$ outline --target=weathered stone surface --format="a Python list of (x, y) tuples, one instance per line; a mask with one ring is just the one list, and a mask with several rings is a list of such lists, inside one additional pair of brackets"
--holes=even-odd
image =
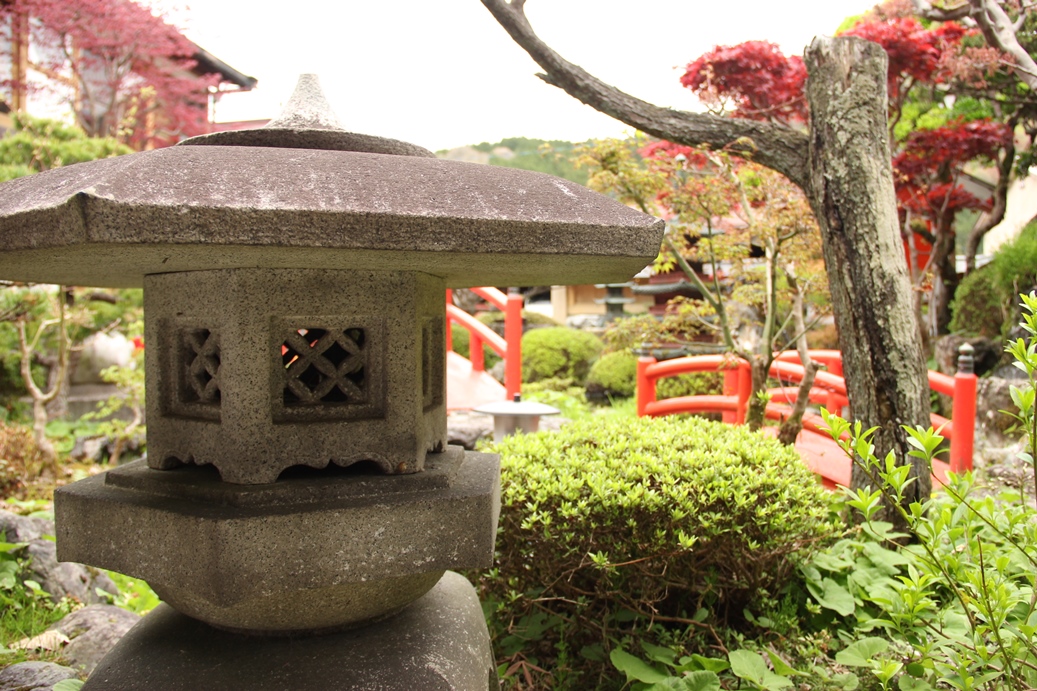
[(0, 691), (50, 691), (55, 684), (66, 679), (73, 679), (78, 678), (78, 672), (74, 669), (53, 663), (36, 661), (32, 661), (13, 664), (0, 670)]
[(141, 618), (136, 614), (112, 605), (91, 605), (70, 614), (54, 624), (48, 630), (57, 630), (72, 640), (63, 649), (62, 656), (74, 667), (87, 674), (91, 673), (100, 661)]
[(220, 631), (183, 616), (167, 606), (160, 606), (130, 632), (88, 679), (83, 691), (195, 691), (199, 689), (249, 689), (253, 691), (318, 691), (337, 690), (422, 691), (485, 691), (498, 686), (484, 618), (473, 588), (462, 576), (449, 571), (430, 592), (393, 618), (359, 629), (336, 634), (287, 640), (244, 636)]
[(306, 473), (268, 485), (233, 485), (221, 482), (212, 470), (190, 466), (168, 471), (151, 470), (139, 461), (57, 490), (58, 548), (63, 559), (85, 561), (147, 580), (163, 599), (187, 614), (224, 628), (274, 632), (329, 629), (384, 615), (412, 601), (430, 588), (446, 568), (482, 568), (491, 565), (499, 505), (499, 459), (495, 455), (464, 452), (453, 446), (448, 453), (429, 455), (425, 472), (402, 476)]
[(658, 251), (664, 223), (569, 181), (521, 170), (407, 156), (336, 151), (230, 146), (180, 146), (80, 164), (4, 183), (0, 188), (0, 278), (81, 285), (141, 286), (145, 274), (241, 267), (403, 270), (421, 271), (444, 278), (449, 286), (526, 285), (626, 280), (649, 263)]
[(978, 379), (977, 384), (976, 404), (977, 418), (977, 431), (986, 438), (983, 442), (987, 445), (1002, 444), (1006, 439), (1006, 433), (1008, 429), (1018, 424), (1017, 420), (999, 411), (1006, 410), (1018, 413), (1018, 409), (1011, 398), (1011, 386), (1020, 386), (1019, 380), (1005, 379), (991, 376)]
[(934, 357), (936, 361), (938, 371), (953, 376), (958, 370), (959, 347), (967, 343), (974, 348), (974, 373), (981, 376), (994, 369), (1001, 360), (1002, 352), (1001, 344), (983, 337), (966, 338), (956, 334), (950, 334), (938, 337), (934, 344)]
[(147, 403), (149, 464), (164, 469), (186, 462), (216, 465), (224, 481), (235, 483), (271, 483), (289, 466), (325, 467), (331, 462), (343, 466), (371, 460), (389, 474), (421, 471), (426, 453), (440, 451), (445, 447), (445, 404), (444, 285), (441, 279), (415, 272), (238, 269), (148, 276), (145, 282)]

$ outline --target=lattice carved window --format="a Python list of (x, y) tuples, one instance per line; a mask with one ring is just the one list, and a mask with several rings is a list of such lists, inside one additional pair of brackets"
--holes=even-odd
[(303, 421), (309, 419), (353, 419), (379, 416), (382, 410), (381, 354), (383, 346), (380, 327), (362, 324), (330, 325), (325, 322), (301, 326), (287, 325), (279, 330), (279, 393), (275, 402), (274, 417), (276, 421)]
[(185, 327), (177, 329), (172, 345), (175, 372), (174, 379), (176, 383), (171, 408), (172, 413), (179, 416), (219, 421), (221, 401), (221, 352), (219, 332), (213, 329)]

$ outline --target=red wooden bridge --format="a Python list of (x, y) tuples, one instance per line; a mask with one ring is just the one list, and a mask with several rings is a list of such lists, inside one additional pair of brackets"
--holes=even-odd
[[(471, 290), (505, 314), (504, 338), (477, 319), (452, 304), (451, 292), (447, 290), (447, 410), (467, 410), (483, 404), (512, 399), (521, 389), (522, 297), (485, 286)], [(650, 357), (639, 358), (637, 373), (637, 412), (640, 416), (712, 412), (721, 413), (724, 423), (744, 424), (751, 388), (749, 364), (731, 355), (701, 355), (658, 361)], [(929, 370), (928, 375), (930, 389), (953, 398), (952, 419), (933, 414), (931, 422), (950, 443), (949, 462), (934, 461), (934, 477), (943, 482), (949, 469), (959, 473), (972, 468), (973, 442), (976, 407), (976, 377), (967, 366), (953, 377)], [(850, 485), (851, 468), (849, 459), (825, 431), (821, 416), (807, 413), (803, 419), (803, 427), (795, 446), (809, 467), (829, 487)], [(810, 357), (826, 366), (826, 370), (817, 373), (809, 401), (841, 416), (847, 414), (848, 402), (840, 352), (832, 350), (810, 350)], [(795, 350), (780, 353), (770, 369), (770, 376), (783, 384), (768, 391), (771, 397), (765, 413), (769, 419), (782, 420), (789, 415), (805, 371)], [(694, 372), (724, 372), (723, 395), (704, 395), (656, 400), (656, 383), (659, 379)], [(505, 360), (505, 382), (503, 386), (485, 371), (484, 344)], [(470, 360), (454, 352), (449, 325), (457, 323), (469, 332)]]
[[(640, 357), (637, 372), (637, 411), (640, 416), (711, 412), (721, 413), (726, 423), (744, 424), (751, 390), (750, 368), (748, 362), (730, 355), (704, 355), (677, 358), (660, 362), (651, 357)], [(950, 443), (949, 462), (934, 460), (933, 467), (935, 479), (944, 481), (948, 470), (962, 472), (972, 468), (973, 442), (976, 406), (976, 377), (969, 367), (959, 367), (960, 371), (953, 377), (934, 371), (928, 371), (930, 389), (953, 398), (952, 420), (932, 413), (931, 422)], [(812, 471), (820, 476), (825, 485), (832, 488), (838, 485), (850, 486), (851, 466), (848, 457), (826, 432), (820, 416), (808, 413), (803, 416), (803, 428), (796, 441), (796, 448)], [(840, 415), (844, 414), (848, 402), (840, 352), (831, 350), (810, 351), (811, 358), (825, 365), (828, 371), (818, 372), (810, 392), (810, 401)], [(781, 382), (782, 386), (768, 390), (771, 397), (765, 412), (768, 419), (784, 420), (790, 413), (805, 371), (795, 350), (780, 353), (770, 369), (770, 377)], [(657, 401), (656, 384), (659, 379), (692, 372), (716, 372), (724, 372), (723, 394), (678, 397)]]

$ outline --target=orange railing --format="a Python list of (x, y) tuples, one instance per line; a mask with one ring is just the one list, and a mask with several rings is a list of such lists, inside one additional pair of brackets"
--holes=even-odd
[(451, 290), (446, 291), (447, 315), (447, 327), (446, 331), (447, 351), (452, 350), (451, 324), (455, 323), (463, 327), (470, 333), (470, 360), (474, 371), (479, 372), (485, 371), (484, 346), (488, 346), (505, 360), (505, 387), (507, 400), (512, 400), (521, 390), (521, 351), (523, 299), (521, 295), (512, 293), (506, 294), (494, 287), (480, 287), (470, 289), (505, 314), (505, 334), (503, 339), (490, 328), (453, 304)]
[[(639, 416), (649, 415), (654, 416), (679, 413), (720, 412), (725, 423), (744, 424), (751, 388), (751, 378), (748, 362), (732, 355), (704, 355), (677, 358), (660, 362), (651, 357), (639, 357), (637, 371), (637, 411)], [(930, 421), (950, 443), (949, 465), (952, 471), (959, 472), (972, 469), (977, 379), (972, 370), (972, 357), (963, 351), (959, 361), (959, 372), (953, 376), (931, 371), (928, 375), (930, 389), (953, 398), (952, 419), (933, 414)], [(818, 372), (809, 394), (809, 401), (841, 415), (848, 404), (845, 380), (842, 376), (842, 359), (838, 350), (809, 351), (811, 358), (827, 366), (827, 371)], [(702, 371), (719, 371), (724, 373), (723, 394), (678, 397), (657, 401), (655, 384), (661, 378)], [(778, 355), (769, 372), (770, 377), (782, 382), (801, 383), (804, 373), (797, 351), (787, 351)], [(771, 419), (782, 419), (787, 416), (798, 393), (797, 386), (782, 386), (768, 390), (772, 401), (767, 405), (766, 416)], [(804, 428), (814, 432), (822, 432), (819, 416), (804, 415)]]

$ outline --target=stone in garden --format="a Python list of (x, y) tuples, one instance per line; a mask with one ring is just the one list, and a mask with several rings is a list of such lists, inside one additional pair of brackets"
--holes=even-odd
[(50, 691), (54, 685), (63, 680), (78, 678), (78, 672), (72, 668), (48, 662), (34, 661), (15, 663), (0, 670), (0, 691)]
[(51, 626), (47, 630), (59, 631), (71, 640), (62, 650), (62, 657), (72, 666), (89, 675), (101, 660), (130, 629), (140, 621), (140, 615), (112, 605), (92, 605), (71, 613)]

